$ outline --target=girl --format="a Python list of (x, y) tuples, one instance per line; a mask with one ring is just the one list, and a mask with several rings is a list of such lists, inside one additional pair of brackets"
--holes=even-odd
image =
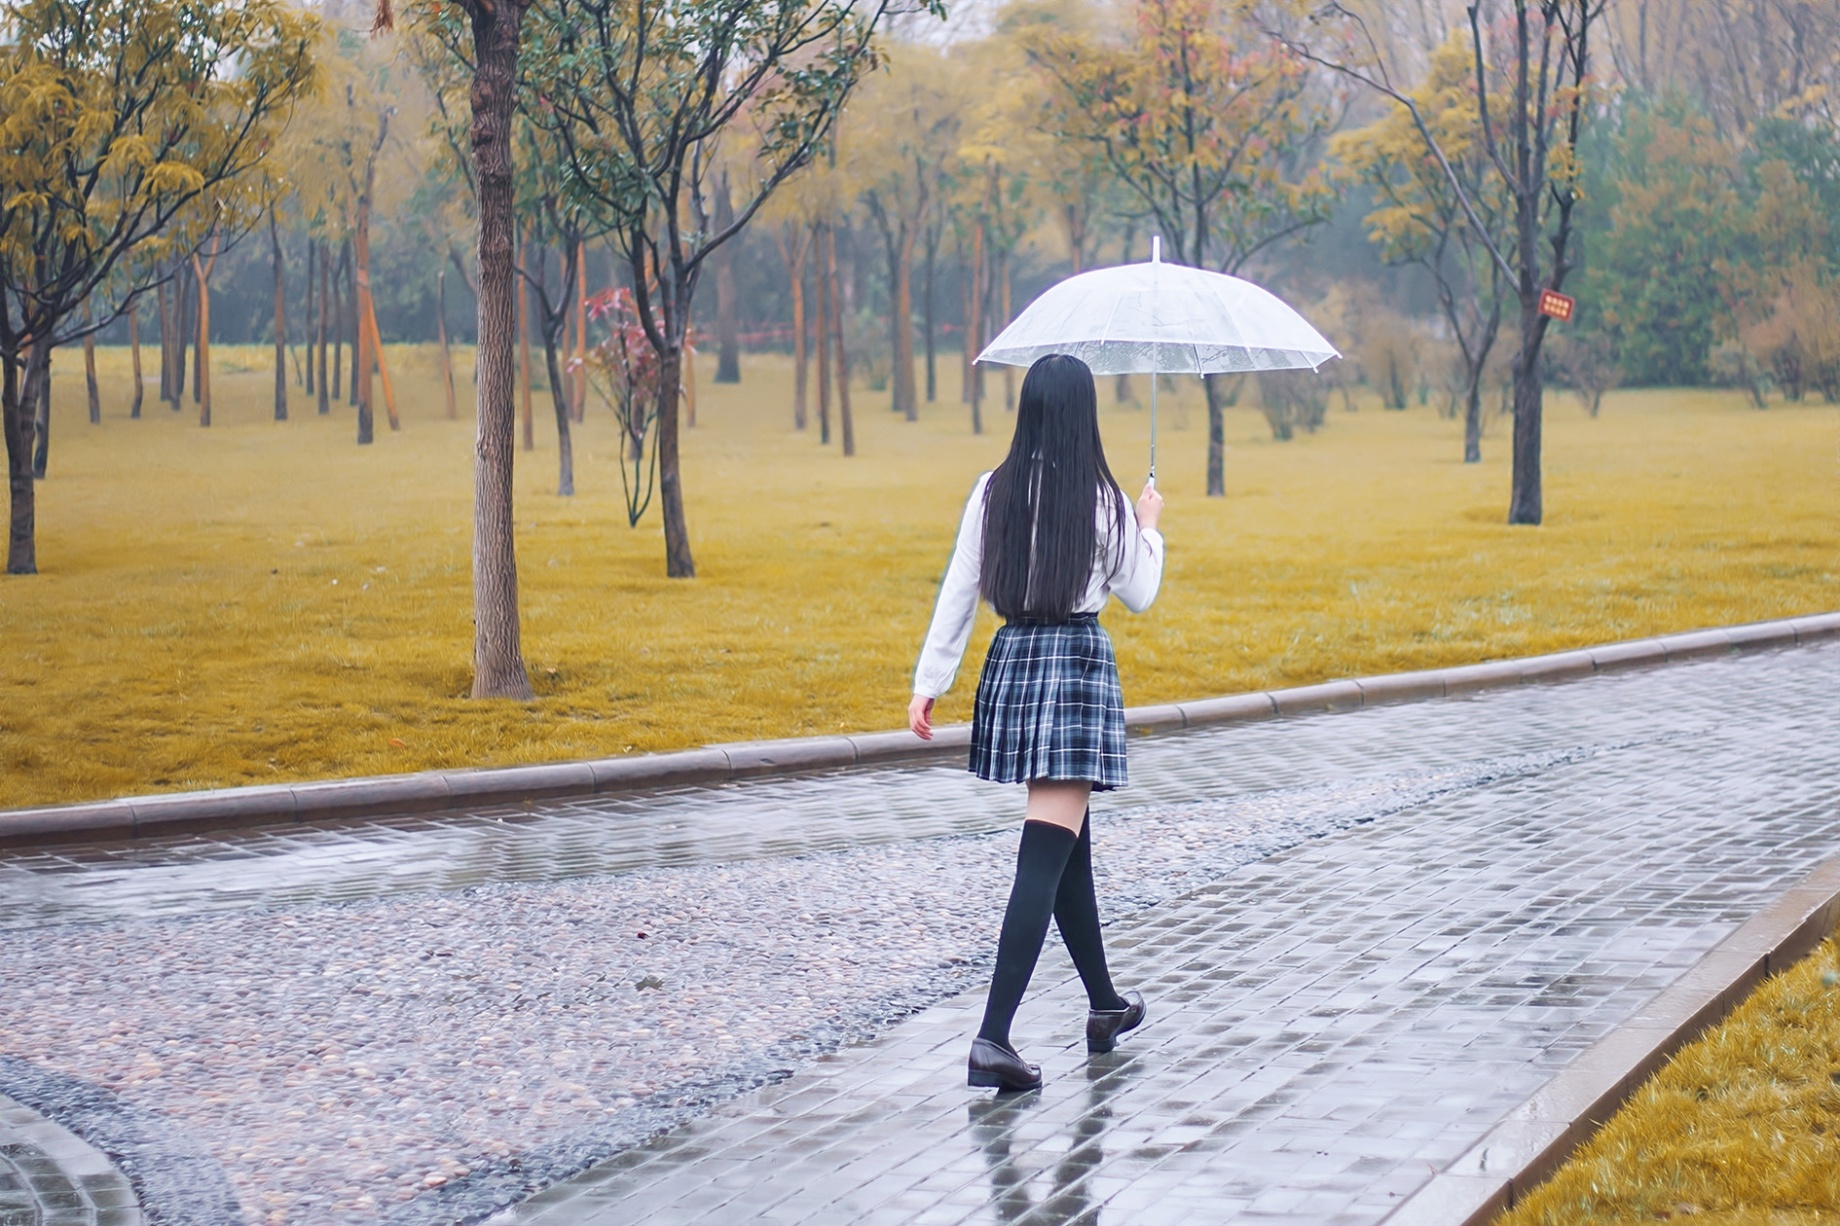
[(1104, 1053), (1146, 1017), (1140, 995), (1116, 993), (1107, 969), (1094, 894), (1088, 814), (1089, 794), (1126, 784), (1124, 709), (1111, 641), (1096, 619), (1111, 593), (1136, 613), (1152, 604), (1160, 583), (1165, 546), (1156, 528), (1164, 500), (1147, 483), (1132, 516), (1102, 452), (1092, 372), (1078, 358), (1052, 354), (1033, 363), (1022, 385), (1012, 447), (1003, 463), (975, 483), (917, 669), (908, 722), (915, 734), (930, 741), (933, 702), (951, 686), (969, 638), (980, 594), (1007, 620), (992, 642), (976, 691), (969, 769), (985, 780), (1028, 784), (1026, 816), (985, 1015), (968, 1060), (968, 1084), (1011, 1091), (1037, 1088), (1042, 1076), (1010, 1046), (1009, 1027), (1035, 965), (1052, 914), (1088, 993), (1087, 1049)]

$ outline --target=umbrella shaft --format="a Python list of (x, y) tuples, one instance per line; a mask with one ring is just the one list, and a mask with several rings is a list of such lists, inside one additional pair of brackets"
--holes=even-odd
[(1157, 405), (1157, 391), (1158, 375), (1154, 371), (1150, 374), (1151, 382), (1150, 428), (1150, 453), (1149, 476), (1150, 480), (1153, 484), (1156, 476)]

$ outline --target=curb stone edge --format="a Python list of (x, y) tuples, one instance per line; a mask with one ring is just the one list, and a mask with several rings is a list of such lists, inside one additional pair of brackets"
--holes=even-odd
[(1382, 1219), (1382, 1226), (1485, 1226), (1547, 1180), (1678, 1051), (1722, 1021), (1766, 979), (1798, 962), (1840, 927), (1840, 856), (1827, 860), (1717, 946), (1652, 1001), (1550, 1079), (1500, 1123)]
[[(629, 757), (307, 782), (130, 797), (72, 805), (0, 811), (0, 848), (226, 829), (250, 825), (329, 820), (447, 810), (469, 805), (695, 786), (859, 767), (925, 762), (962, 755), (969, 745), (969, 725), (939, 727), (931, 743), (920, 742), (905, 730), (743, 742)], [(1840, 611), (1631, 640), (1541, 655), (1126, 709), (1127, 730), (1143, 733), (1421, 700), (1840, 638)]]

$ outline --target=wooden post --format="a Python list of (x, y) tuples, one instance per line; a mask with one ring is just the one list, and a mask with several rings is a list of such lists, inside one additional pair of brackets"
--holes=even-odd
[(392, 386), (374, 313), (374, 303), (367, 289), (364, 295), (365, 323), (369, 351), (374, 355), (376, 366), (383, 386), (387, 418), (392, 431), (400, 431), (400, 421), (397, 413)]

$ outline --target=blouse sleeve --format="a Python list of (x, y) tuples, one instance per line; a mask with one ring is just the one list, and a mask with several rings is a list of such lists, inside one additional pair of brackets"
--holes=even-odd
[(981, 565), (984, 494), (990, 475), (985, 473), (975, 484), (964, 512), (953, 555), (942, 583), (933, 618), (915, 671), (914, 694), (936, 699), (952, 686), (975, 621)]
[(1127, 520), (1118, 566), (1109, 580), (1110, 589), (1132, 613), (1143, 613), (1154, 601), (1159, 591), (1164, 565), (1164, 539), (1157, 530), (1140, 528), (1132, 517)]

